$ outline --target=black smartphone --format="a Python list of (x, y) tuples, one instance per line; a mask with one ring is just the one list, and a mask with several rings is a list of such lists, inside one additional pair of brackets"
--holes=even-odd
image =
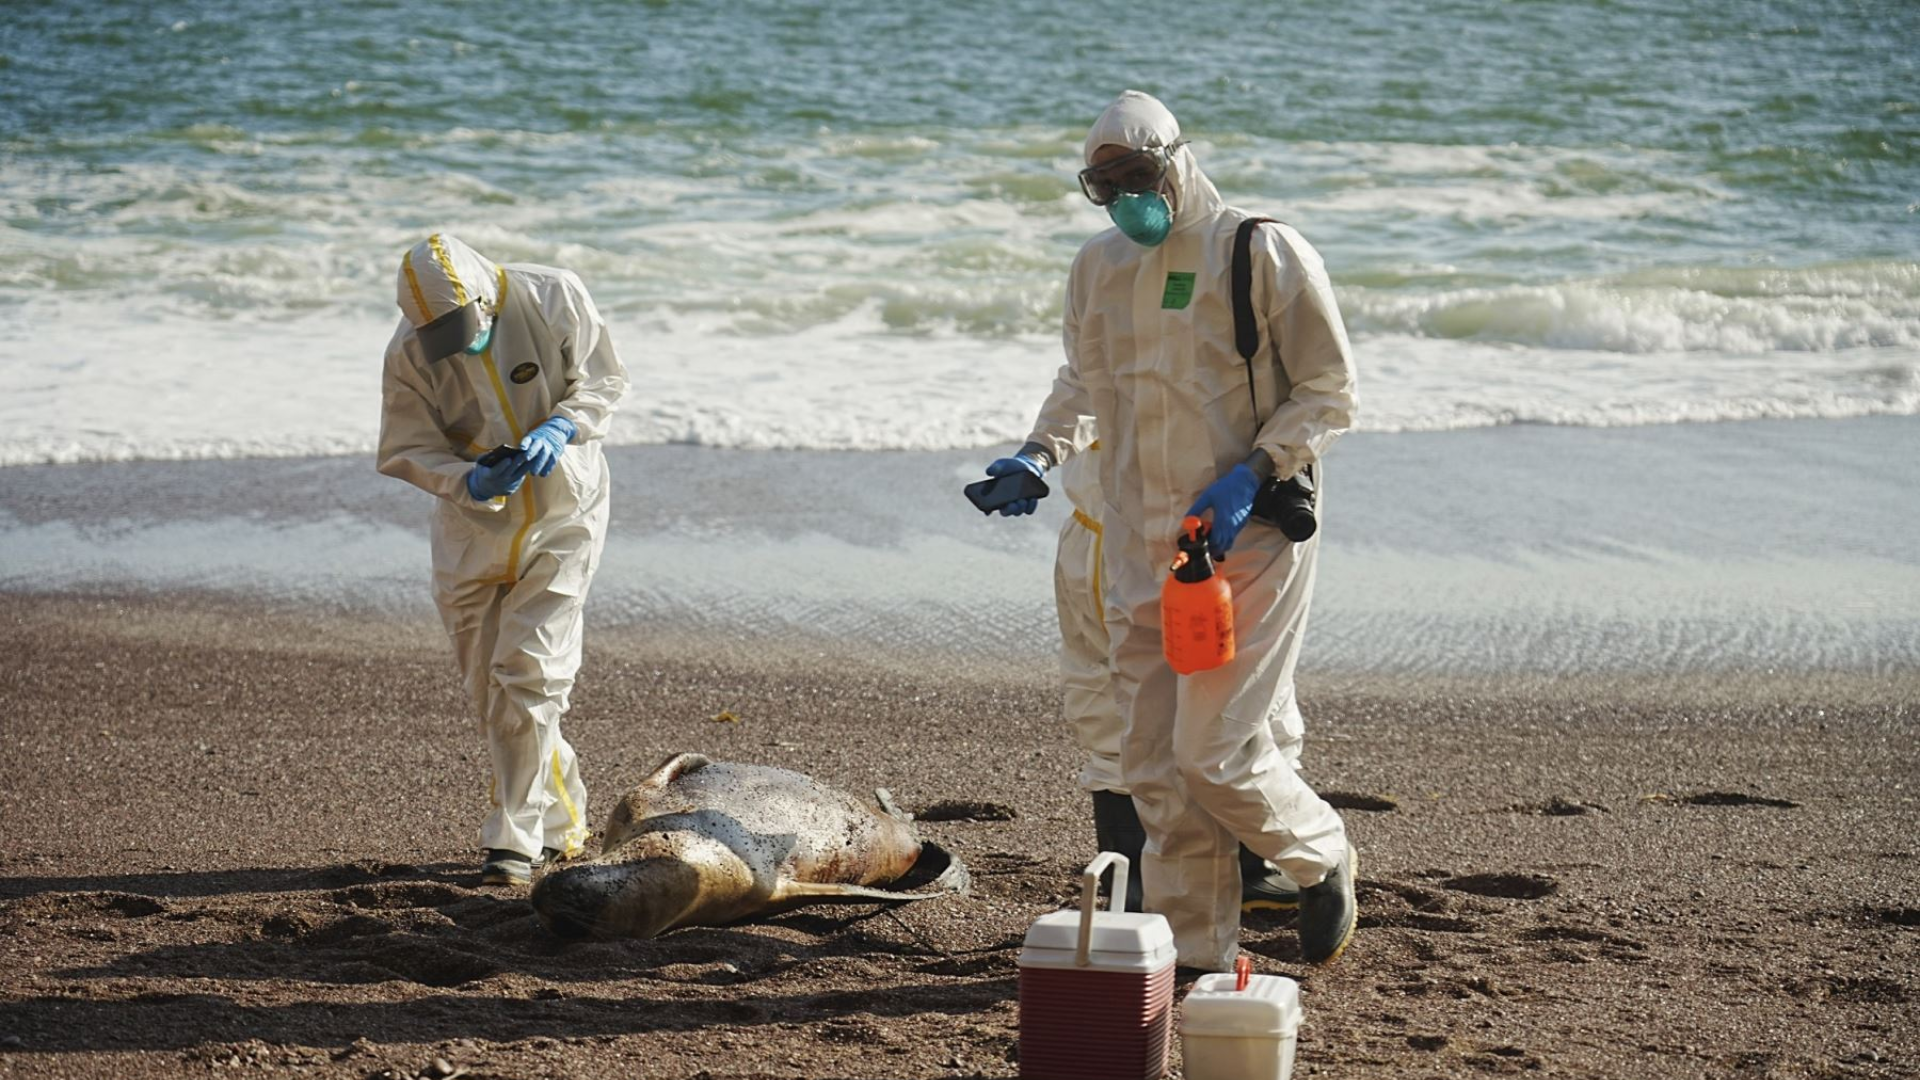
[(1044, 497), (1051, 491), (1044, 480), (1024, 470), (972, 483), (963, 489), (967, 498), (985, 514), (1022, 499)]
[(475, 464), (484, 467), (489, 467), (499, 463), (518, 453), (519, 449), (517, 444), (507, 443), (495, 447), (476, 459)]

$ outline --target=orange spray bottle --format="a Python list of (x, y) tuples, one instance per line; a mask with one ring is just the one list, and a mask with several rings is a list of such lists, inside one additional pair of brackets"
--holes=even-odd
[(1207, 545), (1207, 528), (1197, 516), (1183, 519), (1178, 551), (1162, 588), (1161, 609), (1164, 654), (1176, 673), (1187, 674), (1217, 668), (1235, 658), (1235, 644), (1231, 590), (1224, 576), (1216, 573)]

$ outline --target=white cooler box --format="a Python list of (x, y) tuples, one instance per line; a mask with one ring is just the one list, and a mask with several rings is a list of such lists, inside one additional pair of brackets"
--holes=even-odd
[(1287, 1080), (1292, 1074), (1298, 1029), (1302, 1020), (1298, 983), (1286, 977), (1250, 974), (1250, 963), (1243, 959), (1244, 973), (1201, 975), (1182, 1002), (1180, 1034), (1186, 1080)]

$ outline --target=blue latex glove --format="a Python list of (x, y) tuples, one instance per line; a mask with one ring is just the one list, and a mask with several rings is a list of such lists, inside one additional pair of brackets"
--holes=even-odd
[(533, 474), (540, 477), (548, 476), (576, 433), (576, 426), (565, 417), (553, 416), (526, 434), (519, 445), (522, 455), (529, 463)]
[(1250, 516), (1254, 499), (1261, 485), (1261, 479), (1248, 465), (1240, 464), (1208, 486), (1186, 513), (1191, 516), (1203, 516), (1206, 511), (1212, 511), (1208, 550), (1214, 559), (1223, 559)]
[(529, 462), (525, 454), (517, 454), (491, 465), (475, 465), (468, 474), (466, 482), (468, 493), (477, 501), (484, 501), (497, 497), (511, 494), (519, 488), (529, 469)]
[[(989, 477), (1005, 476), (1024, 470), (1043, 480), (1047, 467), (1030, 457), (1016, 455), (996, 460), (987, 466), (985, 471)], [(999, 508), (998, 513), (1002, 516), (1019, 516), (1033, 513), (1037, 509), (1038, 497), (1013, 501)]]

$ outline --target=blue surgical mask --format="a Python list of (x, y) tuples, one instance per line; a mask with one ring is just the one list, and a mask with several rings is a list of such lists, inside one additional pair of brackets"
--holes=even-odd
[(1111, 220), (1128, 238), (1145, 247), (1155, 247), (1162, 243), (1170, 233), (1173, 215), (1167, 200), (1157, 190), (1118, 196), (1107, 208)]
[(479, 334), (464, 350), (468, 354), (477, 355), (485, 351), (489, 346), (493, 329), (492, 323), (487, 324)]

